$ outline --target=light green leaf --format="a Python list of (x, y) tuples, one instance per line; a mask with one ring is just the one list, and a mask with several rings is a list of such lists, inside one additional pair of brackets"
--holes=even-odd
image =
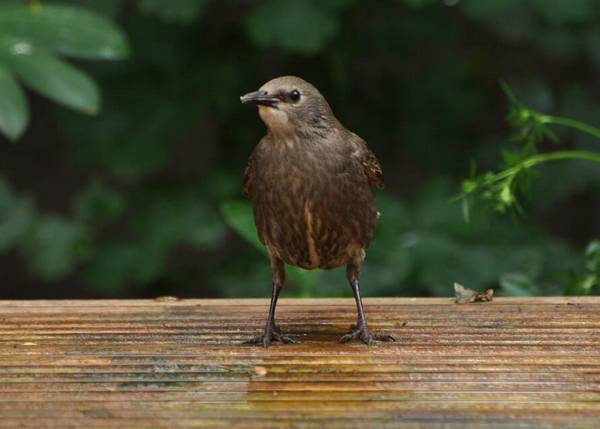
[(88, 114), (96, 114), (100, 107), (100, 96), (95, 82), (85, 74), (69, 64), (58, 59), (41, 49), (35, 47), (26, 41), (12, 38), (0, 38), (0, 61), (5, 62), (18, 76), (25, 84), (56, 102)]
[(71, 6), (44, 4), (36, 2), (28, 6), (21, 3), (10, 2), (0, 6), (0, 36), (9, 36), (23, 39), (35, 45), (66, 55), (80, 58), (113, 60), (128, 57), (128, 46), (125, 35), (110, 21), (101, 15), (81, 8)]
[(587, 269), (592, 272), (600, 272), (600, 240), (593, 240), (587, 245), (585, 253), (585, 264)]
[(266, 250), (264, 246), (260, 241), (258, 237), (254, 221), (253, 212), (250, 203), (241, 201), (231, 201), (223, 203), (221, 208), (226, 221), (230, 226), (258, 250), (266, 254)]
[(142, 12), (155, 15), (168, 22), (181, 22), (185, 23), (190, 22), (199, 16), (209, 2), (209, 0), (172, 0), (168, 1), (160, 0), (142, 0), (139, 7)]
[(29, 112), (27, 103), (24, 95), (18, 84), (9, 69), (0, 64), (0, 132), (13, 141), (17, 140), (23, 133), (29, 120)]

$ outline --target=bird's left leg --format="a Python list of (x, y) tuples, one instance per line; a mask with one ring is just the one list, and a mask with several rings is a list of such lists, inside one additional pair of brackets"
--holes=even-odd
[(273, 256), (271, 257), (272, 278), (272, 284), (273, 286), (268, 318), (263, 333), (246, 342), (248, 344), (259, 344), (266, 348), (269, 346), (272, 340), (276, 340), (285, 343), (295, 343), (296, 341), (289, 337), (283, 334), (281, 330), (275, 321), (275, 311), (279, 295), (285, 281), (285, 268), (282, 260)]
[(371, 344), (375, 341), (395, 341), (396, 339), (390, 335), (380, 335), (371, 333), (368, 327), (360, 293), (359, 281), (360, 273), (360, 264), (356, 263), (351, 263), (347, 265), (347, 277), (353, 292), (355, 300), (357, 306), (358, 316), (356, 325), (351, 325), (351, 331), (340, 338), (342, 344), (354, 339), (359, 339), (367, 345)]

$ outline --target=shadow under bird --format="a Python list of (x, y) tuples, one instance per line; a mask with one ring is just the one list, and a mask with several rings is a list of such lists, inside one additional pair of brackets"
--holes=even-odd
[(358, 317), (350, 332), (340, 338), (340, 343), (358, 339), (369, 345), (374, 341), (394, 341), (393, 336), (372, 334), (368, 327), (360, 294), (359, 277), (366, 250), (373, 236), (378, 216), (374, 187), (383, 188), (382, 168), (362, 138), (344, 128), (334, 115), (327, 101), (313, 85), (297, 77), (285, 76), (268, 81), (259, 90), (240, 97), (242, 103), (255, 104), (268, 131), (252, 152), (244, 175), (243, 194), (251, 200), (259, 239), (267, 248), (271, 261), (273, 290), (267, 323), (263, 333), (249, 342), (268, 347), (272, 339), (290, 344), (296, 341), (282, 333), (275, 321), (276, 304), (285, 280), (284, 263), (306, 269), (330, 269), (346, 265), (346, 273), (357, 305)]

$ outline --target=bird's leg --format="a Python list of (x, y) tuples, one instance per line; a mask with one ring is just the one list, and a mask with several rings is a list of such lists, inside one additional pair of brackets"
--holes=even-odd
[(270, 345), (271, 341), (274, 340), (284, 343), (295, 343), (296, 341), (289, 337), (284, 335), (275, 321), (275, 314), (277, 301), (285, 280), (285, 271), (283, 263), (280, 259), (273, 257), (271, 258), (272, 276), (272, 284), (273, 286), (268, 318), (263, 333), (246, 342), (248, 344), (259, 344), (266, 348)]
[(369, 330), (364, 310), (360, 293), (359, 281), (360, 271), (360, 265), (352, 263), (347, 265), (347, 277), (353, 292), (355, 300), (357, 306), (358, 316), (356, 325), (352, 325), (350, 332), (341, 337), (339, 341), (345, 343), (354, 339), (359, 339), (367, 345), (371, 344), (375, 341), (395, 341), (394, 337), (390, 335), (382, 335), (372, 334)]

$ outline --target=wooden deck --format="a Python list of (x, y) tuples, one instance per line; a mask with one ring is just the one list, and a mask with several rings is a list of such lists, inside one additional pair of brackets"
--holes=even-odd
[(449, 299), (365, 299), (371, 329), (394, 334), (399, 341), (369, 347), (358, 343), (340, 345), (336, 341), (356, 318), (352, 299), (301, 300), (282, 299), (277, 309), (282, 329), (302, 342), (296, 345), (274, 344), (269, 350), (239, 344), (262, 329), (269, 301), (265, 300), (0, 301), (0, 427), (106, 428), (281, 427), (399, 427), (416, 428), (555, 427), (600, 428), (600, 297), (590, 298), (495, 298), (492, 303), (456, 305)]

